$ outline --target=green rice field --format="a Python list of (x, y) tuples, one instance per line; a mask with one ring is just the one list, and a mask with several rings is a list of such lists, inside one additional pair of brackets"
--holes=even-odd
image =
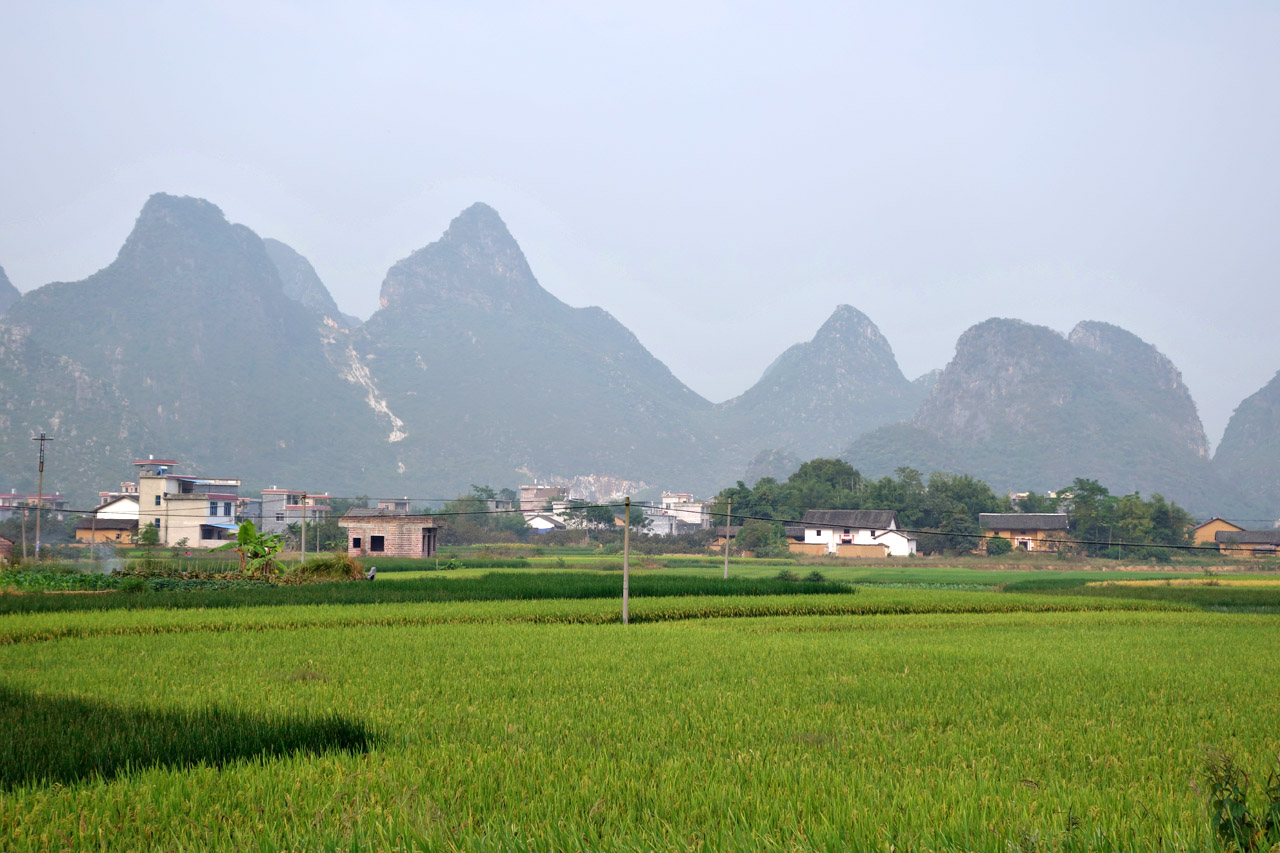
[[(634, 624), (622, 626), (617, 598), (519, 594), (531, 581), (510, 580), (510, 595), (455, 595), (449, 600), (336, 600), (232, 606), (158, 606), (11, 611), (0, 616), (0, 850), (1221, 850), (1207, 813), (1206, 756), (1228, 752), (1254, 779), (1254, 808), (1263, 809), (1262, 784), (1280, 756), (1280, 615), (1221, 608), (1222, 587), (1082, 587), (1066, 572), (1050, 589), (997, 590), (1041, 572), (975, 585), (959, 574), (920, 580), (911, 568), (834, 592), (795, 582), (785, 595), (764, 584), (731, 596), (689, 586), (684, 593), (639, 595), (630, 603)], [(714, 568), (654, 569), (669, 578)], [(1241, 607), (1264, 606), (1265, 587)], [(608, 570), (597, 576), (620, 588), (621, 576)]]

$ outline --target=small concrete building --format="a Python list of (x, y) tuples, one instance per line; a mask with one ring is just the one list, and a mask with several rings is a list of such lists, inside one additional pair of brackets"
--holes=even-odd
[(435, 556), (437, 545), (437, 526), (434, 517), (391, 512), (379, 509), (351, 508), (337, 522), (347, 531), (349, 555), (354, 558), (377, 556), (421, 558)]
[(1000, 536), (1026, 551), (1057, 552), (1068, 530), (1068, 516), (1064, 513), (980, 513), (979, 526), (985, 536)]
[(567, 500), (569, 496), (567, 487), (558, 486), (520, 485), (518, 495), (519, 509), (526, 514), (539, 512), (553, 502)]

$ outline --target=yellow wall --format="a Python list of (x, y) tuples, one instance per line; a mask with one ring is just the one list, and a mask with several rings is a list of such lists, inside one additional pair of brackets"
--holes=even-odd
[(1216, 545), (1216, 532), (1237, 532), (1244, 529), (1221, 519), (1214, 519), (1194, 529), (1194, 544), (1199, 545)]
[(75, 538), (77, 542), (92, 542), (117, 544), (122, 543), (129, 543), (131, 539), (131, 531), (104, 529), (97, 530), (83, 529), (76, 529)]

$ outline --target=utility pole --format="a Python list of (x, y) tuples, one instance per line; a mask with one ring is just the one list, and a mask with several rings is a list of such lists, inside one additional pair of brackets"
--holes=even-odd
[(22, 511), (22, 558), (25, 562), (27, 558), (27, 541), (26, 534), (28, 510), (24, 504)]
[(630, 496), (624, 500), (624, 544), (623, 567), (623, 599), (622, 620), (624, 625), (629, 624), (629, 544)]
[(725, 526), (724, 535), (725, 535), (724, 558), (724, 579), (727, 580), (729, 567), (729, 545), (730, 533), (731, 511), (731, 499), (727, 499)]
[(35, 556), (38, 562), (40, 558), (41, 532), (41, 511), (43, 503), (43, 475), (45, 456), (45, 442), (55, 440), (47, 436), (43, 430), (38, 437), (33, 437), (32, 440), (39, 442), (38, 492), (37, 501)]
[(302, 509), (301, 532), (301, 562), (305, 564), (306, 556), (306, 525), (307, 503), (307, 492), (303, 490), (302, 497)]

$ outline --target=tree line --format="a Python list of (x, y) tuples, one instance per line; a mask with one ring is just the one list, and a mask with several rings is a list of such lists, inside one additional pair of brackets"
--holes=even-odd
[(1073, 550), (1095, 556), (1125, 557), (1125, 542), (1170, 548), (1190, 544), (1193, 518), (1186, 510), (1157, 494), (1146, 500), (1137, 493), (1116, 496), (1095, 480), (1078, 478), (1051, 497), (1031, 491), (1019, 499), (995, 493), (987, 483), (969, 475), (935, 472), (928, 476), (906, 466), (880, 479), (867, 478), (842, 459), (817, 458), (804, 463), (784, 482), (767, 476), (749, 488), (743, 481), (721, 491), (713, 500), (713, 516), (721, 525), (730, 501), (732, 509), (731, 525), (740, 525), (738, 547), (767, 555), (786, 551), (784, 525), (798, 523), (809, 509), (886, 509), (896, 511), (900, 528), (916, 532), (918, 549), (926, 553), (964, 553), (974, 550), (983, 539), (978, 516), (983, 513), (1027, 513), (1066, 512)]

